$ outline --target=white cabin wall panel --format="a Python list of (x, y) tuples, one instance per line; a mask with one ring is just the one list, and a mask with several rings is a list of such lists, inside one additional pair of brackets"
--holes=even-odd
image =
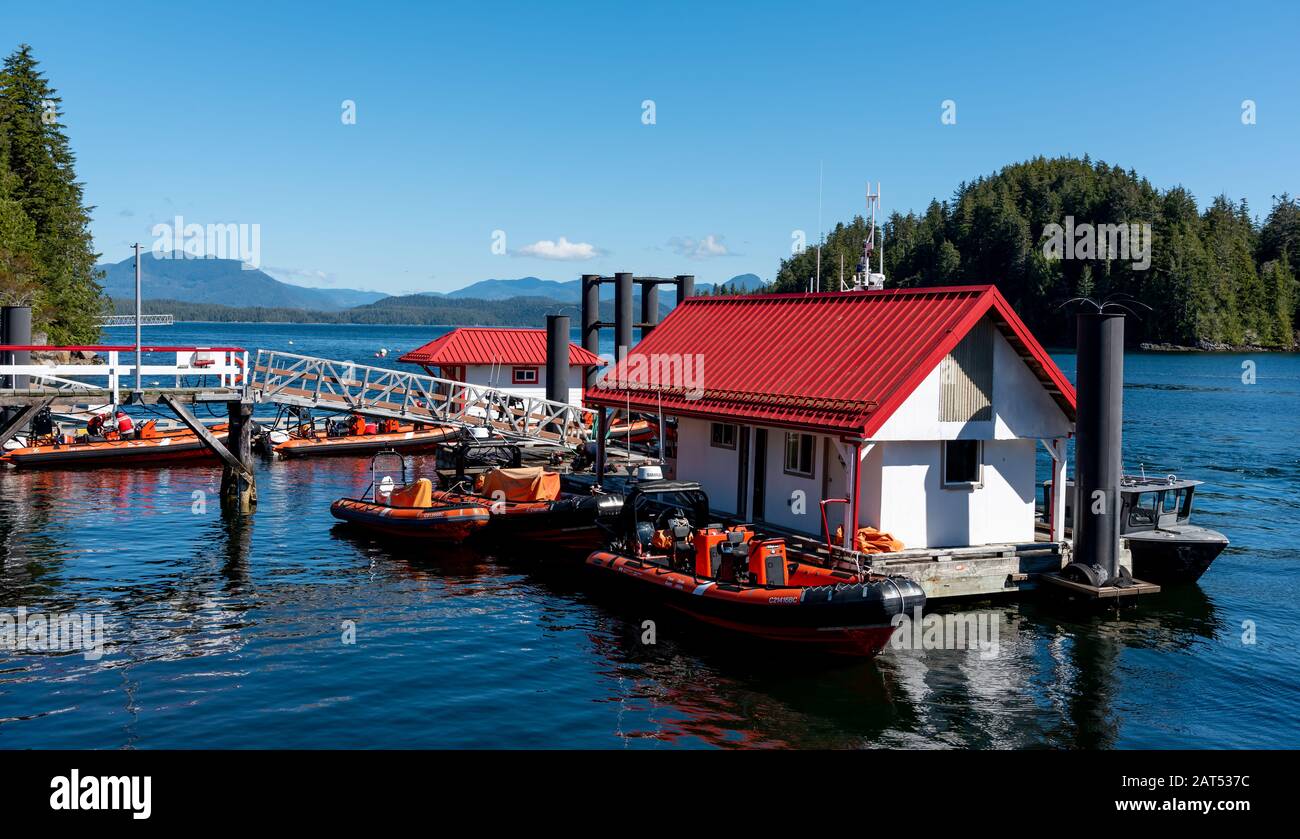
[(733, 512), (737, 509), (736, 496), (738, 477), (738, 450), (718, 448), (711, 445), (710, 421), (680, 416), (678, 423), (678, 442), (676, 466), (676, 478), (683, 480), (698, 481), (709, 497), (712, 509), (725, 512)]
[(882, 456), (880, 528), (894, 535), (908, 548), (960, 547), (971, 545), (1031, 542), (1034, 537), (1034, 440), (986, 441), (982, 448), (982, 484), (974, 488), (944, 488), (941, 484), (942, 442), (901, 441), (880, 444)]
[[(776, 525), (811, 535), (821, 534), (820, 506), (822, 486), (822, 470), (824, 466), (822, 437), (815, 435), (813, 450), (813, 477), (785, 473), (785, 429), (768, 428), (766, 465), (765, 520)], [(802, 499), (796, 507), (795, 495), (797, 491), (802, 493)]]
[(1038, 378), (1033, 373), (1004, 336), (999, 333), (994, 338), (994, 382), (995, 438), (1000, 439), (1029, 438), (1044, 439), (1068, 436), (1073, 429), (1072, 424)]
[[(503, 365), (496, 367), (489, 365), (466, 365), (465, 379), (467, 383), (484, 386), (525, 397), (545, 399), (547, 375), (545, 366), (538, 367), (538, 383), (525, 385), (512, 385), (512, 368), (516, 365)], [(569, 403), (576, 405), (583, 405), (582, 369), (578, 367), (570, 367), (570, 376)]]
[(983, 444), (983, 482), (980, 488), (972, 492), (972, 527), (969, 544), (1024, 543), (1034, 541), (1035, 461), (1037, 440), (992, 440)]
[(1072, 429), (1071, 424), (1055, 401), (1000, 331), (993, 330), (993, 419), (967, 422), (940, 422), (942, 363), (934, 368), (873, 436), (872, 440), (922, 441), (926, 440), (1047, 438), (1067, 436)]

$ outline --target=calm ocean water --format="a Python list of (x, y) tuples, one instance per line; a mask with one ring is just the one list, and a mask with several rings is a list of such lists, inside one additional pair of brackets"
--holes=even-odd
[[(225, 524), (214, 505), (194, 513), (196, 490), (215, 498), (220, 472), (209, 467), (127, 471), (22, 472), (0, 468), (0, 613), (77, 611), (103, 615), (107, 644), (103, 659), (0, 650), (0, 748), (395, 747), (571, 746), (621, 748), (764, 746), (825, 747), (1300, 747), (1300, 570), (1295, 543), (1300, 530), (1300, 356), (1131, 354), (1126, 360), (1125, 467), (1201, 478), (1196, 520), (1226, 533), (1233, 542), (1198, 586), (1160, 594), (1120, 617), (1079, 618), (1028, 598), (939, 608), (987, 611), (1002, 621), (1001, 653), (887, 651), (876, 661), (852, 663), (779, 656), (588, 590), (581, 576), (520, 558), (479, 556), (445, 549), (396, 550), (336, 531), (327, 508), (333, 499), (365, 489), (367, 462), (353, 459), (266, 463), (258, 468), (260, 507), (248, 523)], [(380, 346), (404, 352), (441, 332), (419, 327), (188, 324), (148, 330), (146, 341), (273, 348), (369, 363)], [(640, 644), (641, 620), (659, 620), (658, 644)], [(1242, 384), (1243, 361), (1257, 364), (1257, 383)], [(1056, 360), (1072, 376), (1075, 359), (1064, 353)], [(342, 643), (348, 621), (355, 625), (355, 644)]]

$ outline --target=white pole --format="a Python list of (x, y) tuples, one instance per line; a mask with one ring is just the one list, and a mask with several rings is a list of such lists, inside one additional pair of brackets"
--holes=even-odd
[(141, 295), (141, 245), (137, 242), (134, 246), (135, 254), (135, 386), (133, 395), (142, 394), (141, 376), (142, 356), (141, 346), (142, 342), (141, 331), (142, 312)]

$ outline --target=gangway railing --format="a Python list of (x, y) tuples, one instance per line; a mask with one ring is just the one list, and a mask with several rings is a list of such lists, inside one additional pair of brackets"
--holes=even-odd
[[(30, 363), (26, 364), (0, 363), (0, 379), (12, 381), (12, 377), (27, 377), (30, 381), (26, 388), (0, 386), (0, 396), (85, 395), (101, 395), (120, 405), (121, 389), (133, 387), (135, 378), (134, 346), (82, 346), (0, 345), (0, 359), (12, 352), (91, 352), (99, 355), (103, 363)], [(241, 391), (249, 355), (243, 348), (226, 347), (142, 346), (141, 353), (162, 353), (174, 355), (174, 363), (144, 363), (140, 365), (141, 378), (149, 380), (147, 389), (151, 391), (182, 390), (187, 380), (195, 380), (203, 387), (211, 386), (222, 390)], [(153, 384), (159, 377), (170, 381), (165, 385)]]
[[(133, 315), (110, 315), (99, 318), (97, 325), (102, 328), (115, 327), (129, 327), (135, 325), (137, 318)], [(170, 314), (148, 314), (140, 316), (140, 326), (174, 326), (174, 316)]]
[(590, 439), (596, 412), (582, 407), (500, 389), (404, 371), (276, 351), (258, 349), (248, 387), (256, 400), (295, 406), (362, 413), (367, 415), (434, 424), (490, 427), (505, 437), (539, 439), (578, 444)]

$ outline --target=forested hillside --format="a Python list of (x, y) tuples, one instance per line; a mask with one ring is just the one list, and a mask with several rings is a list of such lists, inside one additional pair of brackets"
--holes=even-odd
[(96, 321), (105, 303), (100, 292), (89, 226), (91, 208), (84, 204), (82, 186), (76, 179), (73, 154), (62, 128), (58, 96), (40, 71), (29, 46), (23, 45), (5, 59), (0, 72), (0, 302), (11, 305), (32, 305), (35, 330), (46, 333), (51, 344), (92, 344), (99, 337)]
[[(950, 200), (932, 202), (923, 215), (893, 213), (884, 224), (885, 265), (889, 288), (994, 282), (1043, 342), (1058, 346), (1073, 343), (1072, 322), (1062, 303), (1078, 296), (1097, 298), (1129, 296), (1147, 307), (1134, 306), (1128, 335), (1133, 340), (1207, 346), (1233, 345), (1294, 346), (1299, 318), (1295, 271), (1300, 255), (1300, 205), (1287, 194), (1278, 195), (1266, 216), (1258, 220), (1244, 202), (1220, 195), (1201, 211), (1191, 193), (1179, 186), (1161, 192), (1136, 173), (1084, 158), (1033, 159), (959, 186)], [(1100, 235), (1089, 244), (1079, 235), (1068, 250), (1053, 249), (1052, 224), (1079, 231), (1083, 225), (1149, 225), (1150, 247), (1145, 259), (1132, 239), (1127, 259), (1105, 252)], [(822, 289), (836, 289), (841, 254), (849, 274), (860, 257), (866, 226), (860, 217), (831, 230), (822, 251)], [(806, 288), (815, 271), (815, 247), (782, 262), (772, 291), (796, 291)]]

